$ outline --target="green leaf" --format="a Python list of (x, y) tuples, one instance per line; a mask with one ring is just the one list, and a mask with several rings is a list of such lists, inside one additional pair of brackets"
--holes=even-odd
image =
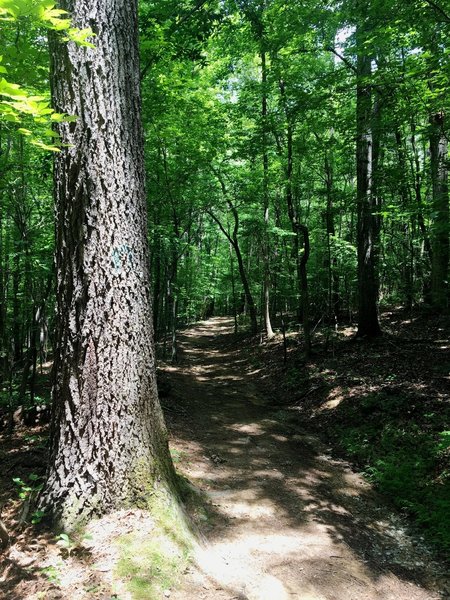
[(57, 146), (46, 144), (43, 142), (39, 140), (34, 139), (30, 141), (31, 144), (44, 150), (46, 150), (54, 152), (60, 152), (60, 148), (57, 147)]
[(440, 441), (438, 445), (439, 450), (443, 451), (448, 449), (446, 448), (450, 448), (450, 431), (444, 431), (439, 434), (440, 440)]
[(78, 120), (78, 116), (74, 115), (70, 115), (59, 113), (54, 113), (50, 116), (51, 121), (58, 123), (67, 122), (75, 122)]
[(46, 129), (45, 131), (44, 129), (43, 135), (50, 137), (52, 137), (56, 139), (60, 139), (60, 137), (59, 133), (50, 129)]
[(91, 28), (81, 30), (76, 28), (70, 28), (67, 33), (66, 41), (72, 41), (78, 45), (87, 47), (95, 49), (95, 45), (92, 42), (88, 41), (88, 38), (96, 37)]
[(9, 15), (15, 19), (19, 18), (20, 12), (20, 8), (17, 3), (10, 0), (0, 0), (0, 15)]
[(9, 83), (6, 79), (2, 78), (0, 81), (0, 94), (12, 98), (21, 99), (26, 100), (27, 97), (25, 92), (22, 90), (18, 84)]

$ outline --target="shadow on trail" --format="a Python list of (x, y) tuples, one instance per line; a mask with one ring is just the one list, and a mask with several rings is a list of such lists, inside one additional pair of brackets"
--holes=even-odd
[(400, 521), (394, 525), (386, 516), (389, 510), (365, 482), (351, 471), (344, 462), (333, 460), (317, 439), (293, 425), (285, 411), (280, 411), (259, 385), (257, 375), (258, 366), (232, 335), (232, 321), (225, 319), (212, 319), (184, 332), (180, 338), (181, 356), (180, 364), (163, 368), (172, 385), (171, 395), (163, 401), (170, 429), (180, 442), (181, 461), (184, 474), (207, 495), (210, 501), (205, 529), (210, 542), (224, 548), (234, 546), (236, 553), (264, 561), (264, 570), (282, 580), (286, 590), (295, 597), (298, 591), (308, 589), (320, 590), (310, 598), (336, 599), (369, 598), (438, 598), (429, 574), (427, 559), (403, 530)]

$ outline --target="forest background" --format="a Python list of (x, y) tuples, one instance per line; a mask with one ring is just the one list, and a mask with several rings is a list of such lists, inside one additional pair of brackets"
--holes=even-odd
[[(412, 311), (422, 306), (437, 316), (448, 313), (449, 212), (448, 191), (448, 126), (450, 62), (448, 42), (450, 15), (449, 2), (385, 0), (287, 3), (279, 1), (181, 2), (140, 2), (141, 72), (155, 337), (165, 355), (177, 361), (177, 331), (187, 324), (212, 315), (234, 315), (236, 330), (248, 330), (270, 340), (276, 331), (300, 331), (301, 348), (307, 358), (314, 349), (316, 332), (320, 330), (330, 348), (338, 327), (357, 321), (359, 337), (376, 338), (381, 334), (379, 308), (396, 305)], [(96, 45), (92, 32), (75, 30), (51, 1), (1, 0), (0, 123), (0, 346), (1, 402), (8, 428), (19, 405), (35, 412), (48, 404), (40, 380), (51, 355), (54, 326), (54, 229), (52, 187), (52, 156), (61, 150), (53, 123), (75, 120), (76, 116), (55, 114), (50, 104), (48, 29), (56, 30), (79, 44)], [(448, 428), (439, 413), (430, 417), (430, 433), (423, 441), (426, 460), (422, 465), (408, 465), (433, 483), (425, 500), (410, 499), (420, 519), (431, 524), (438, 544), (448, 546), (448, 530), (443, 532), (449, 472), (443, 461), (449, 442)], [(432, 515), (422, 507), (434, 497)], [(415, 435), (413, 429), (407, 431), (407, 450)]]

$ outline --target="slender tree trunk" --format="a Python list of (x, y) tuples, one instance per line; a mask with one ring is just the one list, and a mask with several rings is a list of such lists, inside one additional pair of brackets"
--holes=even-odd
[[(19, 398), (24, 400), (26, 396), (28, 386), (30, 382), (30, 372), (33, 368), (33, 362), (36, 348), (35, 347), (36, 342), (35, 329), (35, 308), (32, 302), (32, 278), (31, 251), (28, 224), (26, 220), (26, 216), (22, 214), (22, 231), (21, 235), (24, 258), (23, 288), (24, 292), (22, 295), (22, 347), (25, 345), (26, 349), (22, 356), (22, 373), (21, 384), (19, 390)], [(25, 189), (24, 180), (21, 187)], [(25, 202), (25, 193), (23, 199)]]
[(378, 296), (379, 292), (378, 265), (380, 222), (378, 201), (375, 186), (375, 172), (377, 165), (378, 154), (377, 131), (374, 131), (374, 107), (370, 82), (371, 72), (371, 57), (364, 54), (363, 43), (365, 36), (359, 32), (358, 39), (357, 76), (357, 147), (356, 151), (357, 169), (357, 202), (358, 224), (357, 246), (358, 254), (358, 336), (374, 337), (380, 335), (381, 331), (378, 318)]
[(12, 331), (13, 353), (14, 364), (18, 365), (22, 358), (23, 347), (21, 334), (20, 303), (19, 293), (20, 277), (20, 260), (19, 245), (16, 241), (14, 244), (14, 253), (12, 283), (12, 287), (13, 297), (12, 302), (13, 306), (12, 315)]
[[(428, 229), (424, 217), (423, 212), (422, 189), (423, 169), (421, 168), (419, 150), (418, 152), (416, 137), (416, 125), (414, 119), (411, 120), (411, 145), (413, 154), (412, 161), (412, 169), (414, 180), (414, 190), (416, 205), (417, 217), (417, 221), (421, 234), (423, 242), (423, 247), (425, 251), (426, 260), (419, 262), (418, 273), (418, 277), (422, 277), (423, 299), (426, 303), (431, 304), (431, 283), (428, 274), (428, 268), (424, 268), (423, 262), (428, 262), (429, 271), (433, 262), (431, 242)], [(424, 277), (423, 271), (427, 272)]]
[(232, 305), (233, 309), (234, 327), (234, 333), (237, 334), (238, 332), (237, 306), (235, 283), (234, 265), (232, 249), (233, 247), (232, 243), (229, 244), (230, 260), (230, 270), (232, 290)]
[[(161, 274), (161, 239), (158, 231), (154, 234), (153, 243), (152, 261), (153, 269), (153, 327), (155, 339), (158, 339), (159, 335), (159, 328), (160, 304), (162, 287)], [(159, 218), (155, 225), (159, 227)]]
[(29, 350), (30, 356), (30, 365), (31, 373), (29, 379), (29, 392), (30, 404), (33, 405), (35, 397), (35, 389), (37, 365), (38, 356), (39, 336), (41, 332), (47, 303), (54, 285), (54, 271), (52, 269), (47, 281), (46, 285), (39, 303), (33, 307), (33, 317), (30, 334), (30, 346)]
[(76, 123), (64, 123), (57, 127), (64, 145), (55, 160), (57, 315), (50, 464), (40, 503), (59, 525), (69, 530), (91, 517), (124, 505), (144, 503), (157, 481), (169, 487), (173, 472), (168, 450), (167, 437), (156, 389), (149, 273), (149, 262), (142, 134), (140, 116), (139, 64), (137, 40), (137, 0), (66, 0), (59, 3), (62, 8), (70, 11), (75, 27), (91, 27), (96, 34), (95, 49), (58, 43), (54, 37), (51, 44), (53, 100), (56, 111), (79, 115)]
[(416, 136), (416, 127), (414, 121), (411, 124), (411, 145), (413, 152), (414, 189), (417, 208), (417, 215), (418, 223), (422, 236), (425, 250), (429, 260), (430, 266), (432, 263), (432, 249), (430, 240), (423, 213), (422, 190), (422, 182), (420, 162), (419, 152), (417, 147)]
[(301, 286), (302, 312), (305, 352), (306, 357), (309, 358), (311, 351), (311, 330), (310, 321), (309, 298), (309, 292), (307, 274), (307, 264), (310, 254), (310, 250), (309, 229), (304, 225), (298, 223), (298, 228), (301, 234), (302, 240), (302, 246), (303, 252), (298, 264), (298, 273)]
[(210, 210), (208, 213), (218, 225), (221, 231), (231, 244), (235, 252), (238, 265), (239, 275), (243, 286), (246, 303), (246, 307), (249, 311), (251, 332), (254, 336), (258, 330), (257, 312), (255, 303), (252, 295), (242, 254), (240, 247), (238, 235), (239, 227), (239, 215), (237, 210), (230, 198), (224, 181), (219, 173), (215, 173), (221, 186), (222, 192), (228, 207), (233, 217), (234, 223), (233, 230), (231, 234), (227, 231), (219, 219)]
[[(3, 374), (5, 382), (9, 380), (10, 376), (10, 356), (11, 350), (8, 311), (8, 291), (11, 272), (11, 252), (9, 220), (5, 206), (4, 200), (6, 196), (4, 188), (2, 184), (0, 187), (0, 378)], [(0, 122), (0, 148), (1, 166), (7, 165), (10, 157), (11, 143), (11, 137), (3, 135), (2, 127)], [(0, 183), (4, 175), (2, 172), (0, 175)]]
[(334, 181), (333, 164), (330, 153), (327, 148), (325, 151), (325, 170), (327, 197), (326, 216), (327, 242), (328, 290), (328, 305), (329, 319), (330, 323), (336, 323), (340, 310), (339, 279), (339, 275), (337, 261), (333, 248), (332, 240), (335, 236), (334, 209)]
[(448, 157), (448, 143), (446, 133), (444, 129), (445, 119), (444, 112), (433, 114), (430, 120), (431, 127), (430, 144), (430, 151), (432, 182), (432, 206), (434, 216), (432, 226), (432, 242), (431, 297), (433, 307), (440, 312), (446, 311), (448, 304), (448, 274), (449, 252), (449, 204), (448, 171), (447, 163)]
[[(296, 264), (297, 277), (299, 297), (298, 312), (303, 328), (305, 351), (307, 357), (309, 357), (311, 352), (311, 337), (309, 307), (309, 295), (307, 273), (307, 263), (309, 259), (310, 251), (309, 231), (305, 225), (299, 223), (298, 212), (294, 203), (292, 179), (293, 171), (293, 137), (294, 129), (287, 113), (287, 152), (286, 175), (286, 201), (289, 219), (290, 219), (292, 230), (295, 235), (293, 242), (293, 248)], [(284, 96), (284, 84), (281, 84), (280, 89)], [(300, 254), (300, 248), (303, 248), (303, 254)]]
[(238, 264), (238, 269), (243, 287), (250, 318), (251, 330), (251, 334), (256, 334), (258, 329), (256, 306), (251, 292), (243, 259), (237, 236), (233, 238), (233, 248), (234, 248)]
[(0, 210), (0, 384), (7, 371), (7, 357), (8, 353), (7, 346), (6, 310), (7, 306), (6, 299), (6, 277), (7, 269), (6, 252), (5, 255), (3, 251), (2, 226), (3, 228), (1, 209)]
[(271, 284), (270, 267), (270, 253), (269, 230), (270, 213), (268, 181), (269, 179), (269, 163), (267, 143), (267, 59), (265, 50), (262, 46), (261, 53), (262, 93), (261, 115), (262, 117), (262, 142), (263, 164), (263, 217), (264, 221), (263, 240), (263, 301), (264, 321), (267, 337), (269, 339), (273, 338), (274, 334), (271, 323), (270, 312), (270, 288)]
[[(402, 260), (402, 270), (403, 288), (405, 299), (405, 309), (412, 310), (414, 299), (414, 272), (413, 268), (414, 260), (414, 250), (410, 228), (410, 223), (411, 219), (400, 224), (404, 234), (401, 237), (404, 256)], [(395, 131), (397, 154), (399, 164), (400, 196), (403, 210), (407, 211), (410, 204), (411, 196), (407, 179), (407, 167), (406, 150), (401, 132), (400, 125), (397, 125)]]
[(177, 250), (175, 249), (172, 254), (171, 275), (168, 284), (168, 302), (170, 314), (171, 352), (171, 362), (175, 364), (178, 360), (177, 327), (177, 318), (178, 306), (176, 288), (177, 288), (178, 260)]

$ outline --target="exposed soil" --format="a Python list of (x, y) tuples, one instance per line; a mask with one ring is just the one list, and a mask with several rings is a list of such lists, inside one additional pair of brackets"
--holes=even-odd
[[(192, 505), (193, 516), (204, 542), (196, 549), (195, 564), (184, 573), (179, 589), (164, 590), (161, 595), (176, 600), (299, 600), (430, 600), (449, 597), (444, 567), (434, 559), (421, 538), (409, 532), (403, 517), (393, 511), (362, 477), (354, 472), (346, 462), (331, 456), (331, 450), (313, 434), (306, 420), (303, 426), (295, 409), (299, 400), (313, 412), (331, 400), (326, 386), (309, 372), (308, 379), (286, 388), (285, 373), (280, 362), (280, 339), (262, 348), (247, 338), (237, 339), (232, 333), (232, 320), (215, 318), (187, 330), (180, 337), (180, 360), (177, 365), (161, 364), (161, 389), (166, 391), (162, 400), (170, 432), (172, 452), (178, 470), (204, 497)], [(42, 475), (45, 465), (45, 427), (17, 428), (11, 437), (1, 437), (0, 503), (3, 507), (2, 517), (12, 535), (12, 544), (0, 557), (0, 597), (8, 600), (71, 599), (132, 600), (126, 585), (113, 579), (117, 557), (111, 539), (135, 530), (152, 535), (152, 521), (143, 511), (120, 511), (90, 525), (91, 539), (66, 547), (52, 535), (19, 523), (22, 508), (12, 476), (28, 481), (29, 474)], [(360, 361), (361, 386), (366, 385), (370, 365)], [(440, 393), (445, 396), (445, 379), (438, 373)], [(433, 340), (439, 340), (439, 332), (433, 332)], [(411, 367), (411, 382), (417, 372)]]
[(246, 598), (253, 600), (301, 598), (305, 600), (433, 599), (445, 597), (443, 568), (433, 561), (430, 553), (420, 539), (408, 533), (402, 518), (393, 512), (362, 477), (352, 471), (347, 463), (331, 458), (329, 449), (306, 430), (301, 429), (279, 407), (276, 389), (271, 396), (249, 352), (233, 340), (231, 320), (215, 318), (188, 330), (180, 337), (181, 359), (177, 366), (165, 366), (164, 370), (173, 387), (164, 402), (174, 443), (179, 470), (206, 495), (209, 501), (202, 528), (209, 544), (197, 559), (206, 579), (195, 569), (186, 578), (183, 588), (171, 596), (177, 599), (205, 599)]

